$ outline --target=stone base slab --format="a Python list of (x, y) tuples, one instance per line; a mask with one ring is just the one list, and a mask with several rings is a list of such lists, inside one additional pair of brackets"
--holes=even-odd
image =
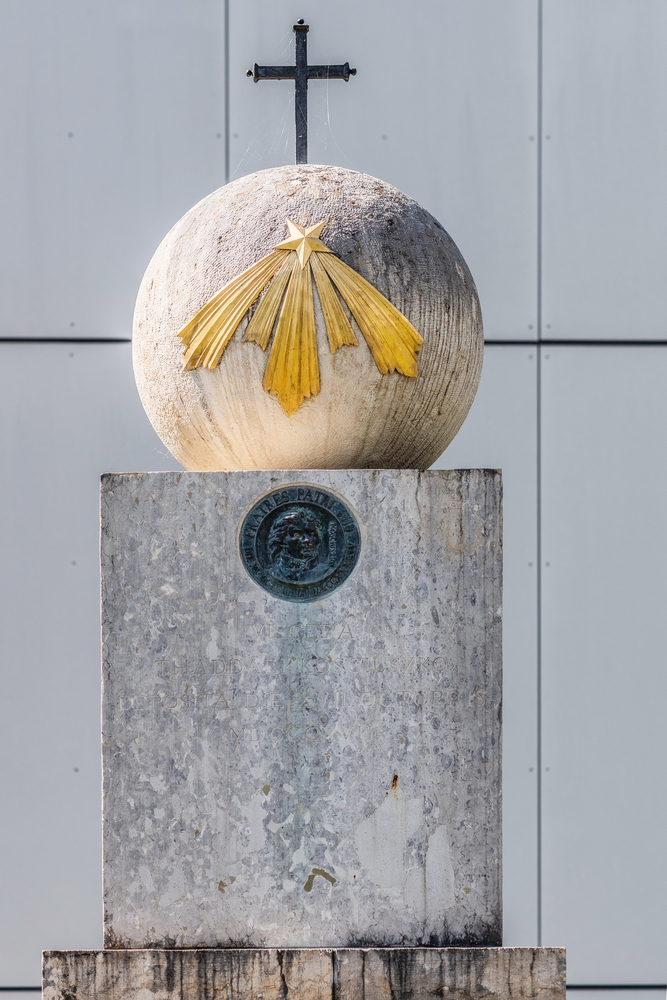
[(451, 997), (457, 1000), (565, 1000), (565, 948), (487, 948), (249, 949), (165, 949), (47, 952), (43, 954), (43, 1000), (241, 1000), (358, 1000), (398, 1000)]

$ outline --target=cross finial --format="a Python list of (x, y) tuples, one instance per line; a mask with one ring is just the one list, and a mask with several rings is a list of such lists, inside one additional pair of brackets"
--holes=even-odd
[(347, 82), (350, 76), (356, 75), (356, 69), (350, 68), (349, 63), (334, 65), (308, 65), (307, 56), (307, 34), (310, 26), (306, 24), (301, 18), (292, 26), (295, 33), (295, 66), (259, 66), (256, 62), (251, 70), (247, 70), (247, 76), (252, 77), (255, 83), (263, 79), (276, 80), (295, 80), (296, 163), (307, 163), (307, 91), (309, 79), (342, 79)]

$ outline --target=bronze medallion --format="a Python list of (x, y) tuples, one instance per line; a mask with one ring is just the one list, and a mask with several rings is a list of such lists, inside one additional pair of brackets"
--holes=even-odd
[(253, 580), (275, 597), (292, 602), (313, 602), (328, 596), (345, 582), (356, 565), (360, 550), (360, 532), (355, 516), (347, 505), (337, 496), (322, 487), (305, 484), (285, 486), (266, 495), (256, 502), (244, 518), (240, 533), (240, 553), (244, 566)]

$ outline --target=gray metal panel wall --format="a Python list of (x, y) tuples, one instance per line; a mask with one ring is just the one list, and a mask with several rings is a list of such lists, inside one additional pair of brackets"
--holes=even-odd
[(667, 493), (667, 401), (667, 347), (544, 348), (542, 396), (543, 552), (543, 781), (544, 939), (568, 946), (568, 978), (573, 982), (659, 983), (667, 981), (667, 949), (665, 945), (665, 901), (667, 897), (667, 859), (665, 855), (667, 744), (664, 737), (667, 678), (664, 631), (667, 600), (665, 497)]
[(0, 160), (4, 179), (0, 189), (0, 337), (130, 337), (134, 298), (145, 267), (163, 235), (191, 205), (224, 182), (224, 20), (219, 0), (57, 0), (4, 0), (0, 6)]
[(567, 989), (567, 1000), (665, 1000), (665, 987), (656, 989), (606, 989), (580, 990), (573, 988)]
[(101, 472), (180, 468), (156, 437), (140, 405), (132, 377), (129, 344), (0, 344), (0, 464), (3, 482), (0, 527), (0, 651), (3, 695), (0, 701), (0, 879), (0, 985), (32, 985), (40, 981), (41, 948), (96, 948), (102, 944), (100, 786), (99, 478)]
[(661, 0), (544, 0), (544, 277), (543, 300), (544, 336), (562, 339), (666, 339), (667, 315), (664, 306), (665, 262), (667, 251), (667, 122), (664, 97), (667, 92), (667, 4)]

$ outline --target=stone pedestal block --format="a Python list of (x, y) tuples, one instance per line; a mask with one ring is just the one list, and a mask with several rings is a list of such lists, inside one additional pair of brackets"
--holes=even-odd
[[(491, 945), (501, 944), (501, 574), (500, 473), (490, 470), (435, 472), (365, 470), (309, 472), (166, 473), (104, 476), (102, 489), (104, 824), (105, 944), (111, 947), (304, 947)], [(246, 952), (219, 961), (277, 963), (277, 953)], [(404, 973), (377, 952), (378, 976)], [(425, 951), (416, 965), (455, 960)], [(173, 962), (209, 961), (204, 953), (181, 953)], [(345, 961), (362, 963), (364, 952), (346, 952)], [(88, 962), (123, 962), (113, 952)]]
[(122, 950), (43, 953), (43, 1000), (48, 1000), (128, 1000), (252, 1000), (359, 1000), (408, 1000), (412, 998), (461, 998), (465, 1000), (565, 1000), (565, 949), (556, 948), (486, 948), (464, 949), (292, 949)]

